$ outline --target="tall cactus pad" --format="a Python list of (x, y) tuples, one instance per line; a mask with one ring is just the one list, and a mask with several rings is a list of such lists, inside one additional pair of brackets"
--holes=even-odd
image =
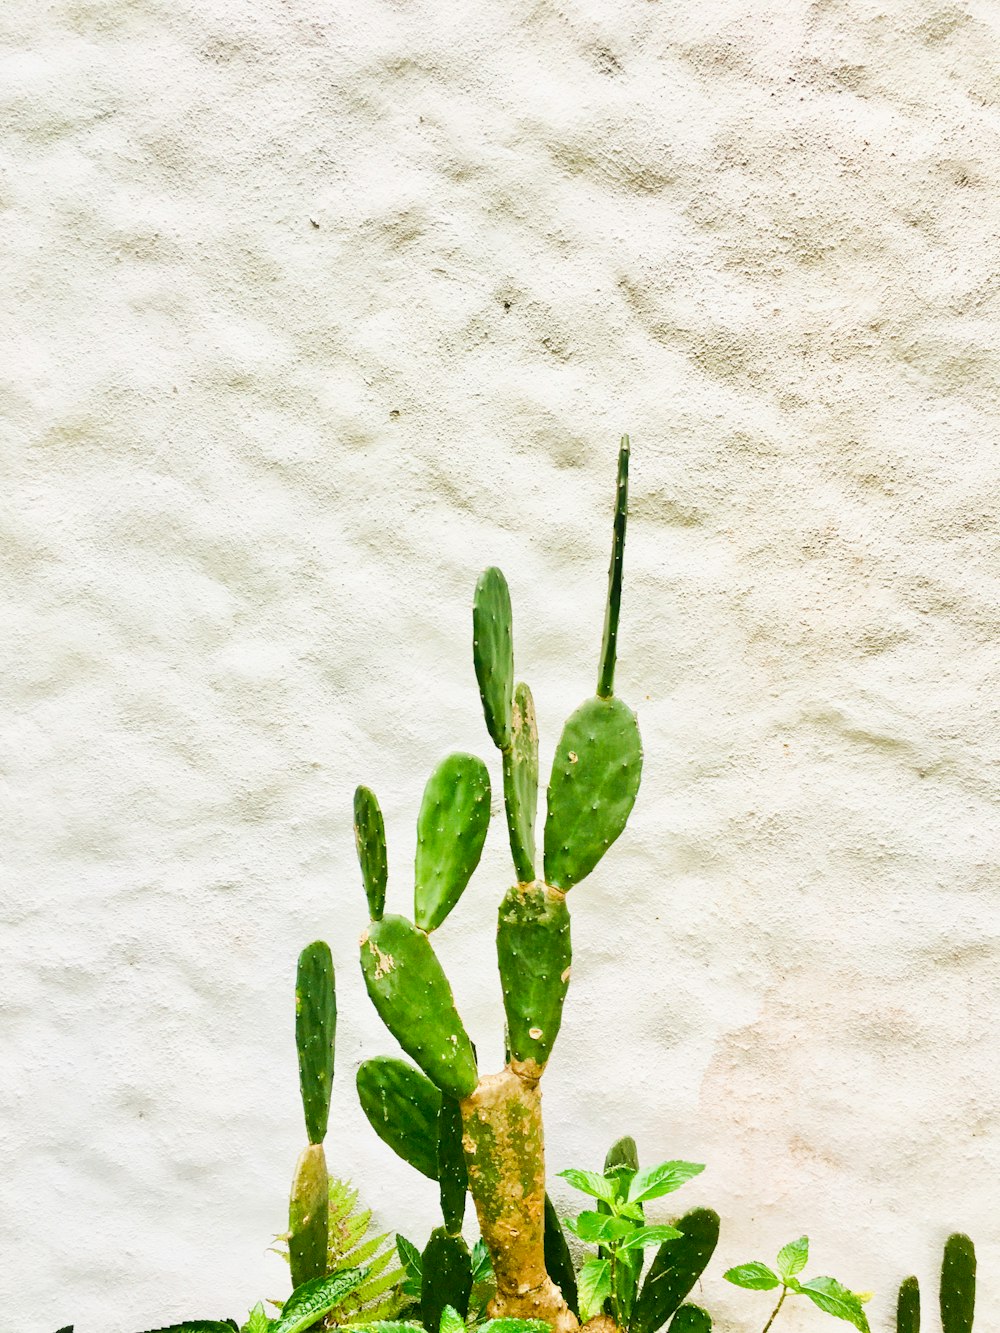
[(325, 1275), (327, 1264), (329, 1216), (329, 1183), (324, 1151), (321, 1144), (311, 1144), (301, 1155), (298, 1161), (291, 1191), (289, 1210), (289, 1253), (292, 1285), (295, 1289), (303, 1283)]
[(570, 918), (563, 892), (538, 883), (516, 886), (508, 891), (501, 904), (498, 921), (497, 949), (507, 1027), (509, 1049), (514, 1068), (532, 1078), (539, 1077), (549, 1057), (561, 1023), (562, 1010), (569, 983), (571, 961)]
[(943, 1333), (971, 1333), (974, 1316), (976, 1280), (976, 1257), (973, 1242), (966, 1234), (954, 1233), (948, 1237), (945, 1245), (941, 1272), (940, 1293), (940, 1310)]
[(712, 1325), (712, 1319), (708, 1312), (699, 1306), (692, 1304), (683, 1304), (679, 1308), (671, 1321), (669, 1328), (669, 1333), (711, 1333)]
[(443, 1096), (438, 1117), (437, 1137), (438, 1174), (440, 1193), (440, 1203), (446, 1232), (451, 1236), (460, 1235), (464, 1219), (468, 1180), (463, 1147), (463, 1129), (460, 1105), (451, 1097)]
[(639, 1169), (637, 1146), (632, 1136), (623, 1136), (614, 1143), (606, 1154), (604, 1165), (604, 1175), (616, 1169), (623, 1169), (636, 1173)]
[(612, 553), (609, 571), (609, 580), (597, 693), (599, 697), (609, 698), (613, 693), (622, 582), (624, 545), (627, 519), (629, 443), (628, 437), (623, 435), (619, 452)]
[(368, 992), (383, 1022), (403, 1048), (442, 1092), (459, 1099), (472, 1094), (479, 1079), (472, 1045), (457, 1012), (450, 986), (426, 934), (404, 918), (388, 914), (380, 922), (373, 922), (361, 940), (361, 964)]
[(535, 879), (535, 828), (538, 794), (538, 733), (533, 698), (527, 685), (520, 681), (515, 688), (512, 716), (512, 738), (510, 748), (503, 752), (504, 795), (512, 855), (519, 883), (528, 883)]
[(579, 1316), (578, 1293), (575, 1272), (567, 1240), (555, 1207), (546, 1193), (544, 1208), (544, 1254), (545, 1266), (549, 1276), (560, 1290), (569, 1308), (575, 1316)]
[(682, 1238), (664, 1243), (657, 1251), (633, 1308), (629, 1333), (656, 1333), (679, 1308), (708, 1264), (717, 1244), (719, 1232), (719, 1217), (713, 1210), (695, 1208), (674, 1224), (682, 1233)]
[(371, 918), (375, 920), (381, 919), (384, 911), (387, 882), (387, 854), (384, 823), (382, 813), (374, 793), (368, 787), (360, 786), (356, 789), (354, 800), (354, 827), (356, 846)]
[(361, 1106), (376, 1133), (399, 1156), (428, 1178), (438, 1180), (438, 1118), (442, 1101), (441, 1093), (424, 1074), (401, 1059), (390, 1057), (376, 1057), (362, 1062), (357, 1071), (357, 1087)]
[(909, 1276), (901, 1283), (897, 1297), (896, 1327), (897, 1333), (920, 1333), (920, 1299), (919, 1284), (916, 1276)]
[(472, 1259), (467, 1245), (461, 1236), (449, 1235), (443, 1227), (433, 1231), (422, 1255), (420, 1314), (425, 1330), (438, 1330), (445, 1305), (451, 1305), (463, 1318), (467, 1315), (472, 1286)]
[(544, 834), (545, 881), (566, 891), (586, 877), (623, 830), (636, 798), (641, 777), (642, 751), (637, 721), (631, 709), (619, 699), (592, 698), (580, 706), (568, 719), (555, 754), (548, 794), (548, 806)]
[(479, 862), (490, 819), (490, 781), (487, 768), (481, 759), (467, 754), (451, 754), (439, 765), (427, 782), (418, 818), (415, 864), (415, 901), (414, 918), (417, 926), (428, 932), (440, 926), (459, 899)]
[(473, 605), (473, 655), (488, 731), (498, 748), (505, 751), (510, 747), (512, 727), (513, 665), (512, 614), (508, 586), (502, 572), (495, 566), (484, 571), (477, 582)]
[(334, 969), (329, 946), (321, 940), (308, 945), (301, 953), (298, 962), (296, 989), (296, 1034), (301, 1094), (309, 1143), (321, 1144), (327, 1132), (334, 1067), (334, 1048), (336, 1024), (336, 1007)]

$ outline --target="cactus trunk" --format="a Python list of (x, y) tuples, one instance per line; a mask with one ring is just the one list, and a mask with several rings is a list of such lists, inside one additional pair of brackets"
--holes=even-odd
[(557, 1333), (572, 1333), (579, 1323), (546, 1270), (544, 1248), (545, 1178), (540, 1088), (536, 1079), (524, 1078), (508, 1067), (499, 1073), (482, 1078), (474, 1092), (461, 1102), (468, 1178), (483, 1238), (491, 1254), (497, 1289), (490, 1308), (490, 1316), (546, 1320)]

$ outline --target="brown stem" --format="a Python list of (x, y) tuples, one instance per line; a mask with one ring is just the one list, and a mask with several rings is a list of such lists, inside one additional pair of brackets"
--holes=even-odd
[(475, 1091), (461, 1103), (464, 1147), (469, 1180), (483, 1238), (491, 1254), (497, 1289), (489, 1310), (490, 1316), (546, 1320), (557, 1333), (574, 1333), (579, 1324), (546, 1270), (544, 1259), (544, 1218), (545, 1180), (541, 1096), (538, 1080), (507, 1067), (499, 1073), (482, 1078)]
[(788, 1293), (788, 1288), (783, 1286), (780, 1297), (770, 1317), (764, 1327), (761, 1333), (767, 1333), (774, 1321)]

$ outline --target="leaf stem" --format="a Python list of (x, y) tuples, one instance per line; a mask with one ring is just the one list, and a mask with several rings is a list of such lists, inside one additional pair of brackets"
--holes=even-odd
[(789, 1289), (786, 1285), (783, 1285), (781, 1295), (776, 1305), (762, 1331), (762, 1333), (768, 1333), (788, 1293)]

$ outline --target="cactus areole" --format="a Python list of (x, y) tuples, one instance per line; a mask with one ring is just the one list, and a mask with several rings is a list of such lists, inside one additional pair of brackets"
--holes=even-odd
[[(568, 718), (556, 749), (546, 803), (542, 877), (537, 879), (535, 833), (538, 798), (538, 733), (531, 690), (515, 676), (511, 598), (503, 572), (492, 566), (479, 577), (473, 601), (473, 660), (489, 737), (500, 752), (505, 810), (515, 881), (500, 903), (497, 948), (507, 1026), (508, 1064), (498, 1073), (482, 1075), (429, 935), (445, 923), (478, 865), (489, 822), (490, 783), (483, 761), (465, 754), (446, 757), (429, 779), (418, 819), (413, 920), (384, 914), (387, 860), (381, 815), (374, 793), (362, 786), (355, 797), (355, 833), (371, 921), (361, 940), (361, 963), (367, 990), (387, 1028), (420, 1069), (394, 1059), (367, 1062), (358, 1078), (364, 1108), (378, 1134), (417, 1169), (439, 1178), (444, 1222), (428, 1249), (459, 1293), (465, 1260), (458, 1248), (466, 1176), (497, 1283), (490, 1316), (543, 1320), (559, 1333), (576, 1330), (575, 1292), (564, 1292), (554, 1278), (565, 1266), (556, 1260), (566, 1245), (546, 1195), (541, 1080), (562, 1020), (571, 967), (569, 891), (590, 874), (625, 827), (639, 788), (643, 753), (635, 714), (614, 692), (628, 499), (629, 440), (623, 436), (619, 453), (607, 598), (595, 693)], [(455, 1159), (459, 1141), (465, 1164)]]

